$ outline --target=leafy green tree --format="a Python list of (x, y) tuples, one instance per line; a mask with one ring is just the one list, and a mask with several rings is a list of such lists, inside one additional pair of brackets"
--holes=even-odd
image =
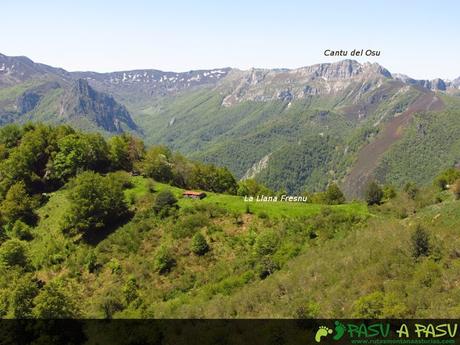
[(168, 190), (163, 190), (158, 193), (155, 199), (155, 201), (153, 207), (155, 213), (161, 216), (166, 216), (170, 213), (170, 209), (177, 208), (177, 200), (172, 192)]
[(381, 187), (374, 181), (372, 181), (367, 187), (365, 191), (365, 198), (368, 205), (378, 205), (381, 203), (383, 196), (383, 191)]
[(195, 254), (199, 256), (203, 255), (209, 251), (209, 246), (205, 238), (201, 233), (198, 233), (193, 236), (191, 243), (191, 251)]
[(85, 232), (89, 230), (97, 230), (106, 227), (107, 225), (115, 223), (126, 216), (127, 212), (127, 206), (125, 202), (123, 190), (122, 186), (109, 176), (105, 177), (90, 171), (79, 174), (70, 184), (70, 189), (68, 195), (71, 204), (70, 209), (65, 219), (64, 229), (69, 230), (73, 229), (79, 232)]
[(418, 258), (422, 256), (428, 256), (430, 253), (431, 248), (430, 247), (430, 242), (428, 233), (419, 223), (416, 227), (416, 228), (411, 237), (412, 251), (414, 258)]
[(333, 183), (328, 186), (328, 187), (325, 193), (326, 203), (330, 205), (344, 204), (345, 200), (345, 196), (344, 195), (337, 185), (337, 184)]
[(8, 158), (4, 161), (0, 162), (0, 191), (0, 195), (4, 196), (10, 187), (19, 181), (24, 181), (27, 191), (31, 194), (44, 191), (48, 188), (48, 180), (50, 173), (49, 169), (51, 157), (57, 152), (57, 142), (63, 136), (68, 135), (71, 129), (65, 126), (53, 127), (42, 125), (23, 126), (24, 135), (21, 138), (19, 145), (10, 150)]
[(58, 281), (52, 281), (47, 283), (34, 300), (35, 305), (32, 312), (35, 317), (41, 319), (54, 319), (77, 318), (81, 315), (75, 297), (70, 295)]
[(29, 318), (33, 318), (32, 310), (34, 306), (34, 299), (37, 295), (39, 291), (37, 283), (30, 274), (22, 277), (17, 280), (14, 284), (11, 294), (10, 299), (10, 303), (11, 317), (20, 319)]
[(143, 159), (145, 152), (145, 148), (144, 143), (140, 140), (127, 133), (123, 133), (122, 135), (112, 137), (109, 142), (110, 159), (112, 168), (114, 170), (119, 170), (132, 171), (136, 163)]
[(269, 189), (262, 184), (258, 183), (255, 179), (245, 179), (247, 180), (240, 181), (238, 184), (237, 195), (242, 196), (247, 196), (266, 195), (270, 195), (268, 196), (274, 195), (274, 192)]
[(220, 193), (236, 194), (238, 186), (236, 181), (234, 177), (227, 168), (219, 168), (212, 165), (208, 165), (197, 163), (194, 168), (191, 175), (190, 182), (190, 187), (193, 188), (205, 190)]
[(75, 133), (61, 138), (58, 142), (58, 152), (54, 158), (52, 165), (53, 177), (54, 177), (64, 182), (69, 178), (76, 175), (80, 171), (88, 170), (89, 169), (103, 172), (107, 170), (109, 162), (108, 155), (108, 145), (100, 134), (89, 134)]
[(0, 247), (0, 264), (1, 264), (7, 267), (11, 267), (16, 266), (27, 269), (29, 265), (29, 261), (27, 253), (27, 243), (23, 241), (16, 239), (10, 239), (3, 243)]
[(1, 205), (1, 209), (0, 213), (3, 220), (6, 223), (12, 224), (18, 220), (21, 220), (29, 223), (34, 221), (35, 217), (33, 209), (34, 205), (32, 198), (28, 194), (25, 187), (25, 185), (22, 181), (16, 183), (10, 187)]
[(173, 177), (173, 166), (170, 161), (171, 157), (171, 153), (167, 147), (161, 146), (156, 146), (149, 149), (146, 154), (142, 166), (143, 174), (156, 180), (160, 182), (164, 182), (168, 183), (172, 181)]
[(4, 145), (5, 147), (9, 149), (14, 147), (18, 145), (23, 134), (22, 130), (18, 125), (14, 124), (9, 124), (0, 128), (0, 144)]

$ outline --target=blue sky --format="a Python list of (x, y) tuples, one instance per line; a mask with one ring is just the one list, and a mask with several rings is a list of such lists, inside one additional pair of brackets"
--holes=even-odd
[(358, 61), (376, 61), (393, 72), (404, 73), (417, 78), (454, 78), (460, 76), (460, 1), (324, 1), (266, 0), (178, 1), (174, 0), (158, 1), (137, 0), (121, 1), (16, 0), (0, 3), (0, 52), (7, 55), (25, 55), (37, 61), (71, 70), (85, 70), (106, 71), (142, 68), (152, 68), (177, 71), (230, 66), (245, 69), (252, 67), (274, 68), (281, 67), (292, 68), (341, 59), (323, 56), (324, 49), (372, 49), (382, 51), (379, 58), (362, 58)]

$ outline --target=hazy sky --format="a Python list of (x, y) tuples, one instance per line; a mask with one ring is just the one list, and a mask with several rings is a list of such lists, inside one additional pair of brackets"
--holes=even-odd
[(244, 0), (182, 1), (172, 0), (154, 1), (140, 0), (110, 1), (22, 0), (4, 1), (0, 1), (0, 52), (7, 55), (25, 55), (36, 61), (71, 70), (107, 71), (146, 68), (178, 71), (229, 66), (245, 69), (252, 67), (284, 67), (291, 68), (342, 59), (323, 56), (324, 49), (372, 49), (382, 51), (379, 58), (358, 58), (359, 61), (376, 61), (393, 72), (404, 73), (417, 78), (454, 78), (460, 76), (460, 1), (414, 1), (408, 0), (388, 1), (346, 1)]

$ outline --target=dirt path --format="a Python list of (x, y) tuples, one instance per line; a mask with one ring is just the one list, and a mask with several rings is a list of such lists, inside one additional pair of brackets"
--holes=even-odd
[(418, 97), (408, 108), (405, 112), (387, 122), (384, 128), (373, 141), (362, 148), (358, 154), (358, 157), (353, 166), (352, 170), (346, 178), (343, 187), (344, 191), (348, 197), (358, 197), (362, 196), (363, 189), (370, 179), (382, 156), (390, 147), (394, 143), (402, 137), (403, 132), (416, 112), (425, 111), (433, 111), (442, 109), (444, 105), (441, 99), (432, 92), (426, 92)]

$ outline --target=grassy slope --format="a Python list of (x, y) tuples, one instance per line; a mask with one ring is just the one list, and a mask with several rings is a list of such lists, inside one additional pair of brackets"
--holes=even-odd
[[(192, 306), (182, 306), (172, 311), (183, 316), (204, 315), (208, 317), (294, 317), (303, 316), (332, 318), (343, 317), (382, 317), (405, 318), (410, 317), (433, 318), (446, 317), (457, 318), (460, 314), (460, 286), (458, 282), (460, 267), (458, 248), (460, 241), (458, 234), (460, 227), (460, 201), (448, 201), (442, 204), (427, 207), (415, 216), (402, 220), (385, 217), (374, 218), (363, 228), (352, 229), (343, 236), (336, 236), (325, 245), (311, 246), (308, 251), (289, 262), (286, 268), (261, 281), (252, 282), (230, 296), (218, 295), (207, 301), (201, 300)], [(414, 259), (411, 253), (410, 237), (416, 223), (423, 224), (429, 231), (433, 254), (428, 258)], [(371, 311), (378, 314), (369, 315), (357, 308), (360, 299), (374, 295), (378, 296)], [(167, 308), (166, 315), (171, 315), (172, 310)]]
[[(62, 276), (74, 294), (82, 298), (82, 306), (87, 317), (103, 317), (102, 306), (109, 301), (123, 301), (123, 286), (129, 277), (135, 277), (144, 306), (139, 309), (132, 305), (115, 315), (129, 317), (293, 317), (301, 315), (320, 317), (335, 317), (366, 316), (355, 307), (362, 297), (378, 293), (380, 304), (378, 317), (459, 317), (460, 287), (457, 280), (460, 273), (459, 255), (460, 201), (453, 201), (448, 192), (442, 195), (444, 202), (422, 208), (405, 219), (396, 218), (387, 210), (405, 206), (412, 213), (414, 202), (400, 197), (384, 208), (373, 209), (371, 218), (365, 205), (354, 204), (331, 207), (338, 221), (334, 231), (321, 230), (328, 218), (314, 216), (323, 213), (324, 206), (308, 204), (251, 204), (254, 215), (244, 214), (247, 205), (238, 197), (209, 193), (208, 197), (200, 201), (180, 199), (181, 212), (178, 222), (139, 217), (119, 228), (97, 245), (75, 243), (60, 232), (59, 225), (66, 211), (65, 189), (53, 194), (47, 204), (39, 212), (41, 220), (35, 231), (35, 239), (30, 243), (34, 265), (39, 267), (38, 276), (45, 281), (57, 276)], [(197, 257), (189, 252), (190, 238), (173, 238), (173, 233), (182, 220), (186, 222), (197, 216), (196, 206), (211, 204), (242, 213), (243, 225), (236, 225), (231, 214), (206, 216), (198, 230), (205, 235), (213, 250), (202, 257)], [(281, 264), (280, 269), (263, 281), (257, 275), (257, 266), (261, 261), (254, 256), (253, 243), (258, 234), (273, 230), (280, 236), (280, 247), (271, 259)], [(418, 222), (429, 231), (432, 253), (429, 258), (414, 259), (411, 253), (410, 235)], [(170, 274), (160, 275), (155, 271), (153, 263), (157, 250), (161, 245), (170, 247), (177, 263)], [(133, 177), (133, 187), (126, 191), (127, 200), (139, 200), (150, 195), (150, 181), (141, 177)], [(91, 274), (86, 268), (88, 257), (95, 254), (99, 268)], [(154, 190), (170, 189), (179, 197), (183, 190), (154, 182)], [(340, 214), (361, 218), (357, 224), (340, 223)], [(316, 231), (319, 237), (312, 239), (301, 229), (306, 226)], [(261, 219), (255, 215), (262, 210), (270, 215), (268, 219)], [(304, 220), (296, 221), (296, 216), (305, 216)]]
[[(162, 221), (151, 217), (138, 217), (117, 229), (98, 244), (92, 245), (77, 241), (61, 233), (60, 227), (68, 206), (65, 189), (52, 194), (48, 203), (39, 210), (40, 222), (34, 230), (34, 238), (29, 244), (33, 264), (37, 269), (37, 276), (44, 282), (60, 276), (73, 294), (84, 301), (81, 306), (87, 317), (103, 317), (102, 306), (109, 297), (123, 301), (123, 286), (129, 277), (135, 277), (145, 304), (149, 306), (146, 311), (130, 311), (130, 306), (121, 314), (129, 317), (174, 315), (176, 308), (183, 306), (187, 308), (199, 301), (208, 301), (221, 294), (230, 295), (250, 283), (258, 280), (252, 246), (257, 234), (267, 231), (281, 231), (280, 246), (275, 259), (282, 265), (311, 246), (307, 236), (294, 232), (288, 232), (282, 228), (298, 216), (310, 218), (320, 213), (326, 206), (307, 204), (275, 203), (271, 204), (250, 204), (254, 213), (265, 212), (270, 216), (265, 220), (250, 214), (244, 214), (246, 207), (241, 197), (210, 193), (203, 201), (180, 199), (181, 212), (179, 220)], [(213, 250), (202, 258), (190, 253), (190, 238), (173, 238), (172, 233), (180, 226), (197, 217), (204, 223), (195, 230), (204, 233)], [(170, 247), (176, 260), (176, 267), (168, 275), (159, 275), (154, 268), (154, 258), (160, 245)], [(126, 200), (138, 200), (149, 196), (149, 180), (139, 177), (133, 177), (133, 188), (126, 191)], [(368, 216), (367, 207), (361, 204), (332, 206), (333, 213), (364, 219)], [(218, 205), (225, 213), (213, 216), (196, 214), (194, 210), (201, 205)], [(155, 182), (154, 190), (170, 189), (179, 197), (183, 190)], [(92, 273), (87, 270), (88, 260), (93, 254), (97, 259), (98, 270)], [(234, 221), (233, 212), (239, 212), (243, 223), (238, 225)]]

